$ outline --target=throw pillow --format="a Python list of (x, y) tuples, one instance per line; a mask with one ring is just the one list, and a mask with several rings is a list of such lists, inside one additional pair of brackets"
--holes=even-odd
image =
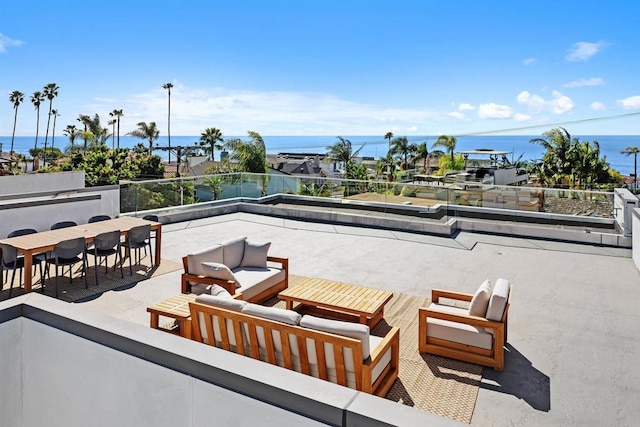
[(240, 267), (250, 267), (267, 268), (267, 254), (270, 247), (271, 242), (261, 243), (247, 241), (246, 239), (245, 243), (244, 254)]
[(475, 293), (470, 303), (469, 308), (469, 315), (473, 316), (482, 317), (484, 318), (487, 312), (489, 301), (491, 294), (491, 283), (489, 280), (485, 280), (480, 286)]
[(236, 287), (240, 287), (240, 283), (236, 279), (232, 271), (226, 265), (218, 263), (210, 262), (202, 262), (201, 265), (205, 271), (204, 276), (217, 279), (230, 281), (231, 280), (236, 281)]

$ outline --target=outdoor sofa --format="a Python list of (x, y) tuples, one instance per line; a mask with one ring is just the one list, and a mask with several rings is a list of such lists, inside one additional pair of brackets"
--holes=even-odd
[(221, 286), (232, 295), (241, 294), (239, 298), (252, 302), (261, 302), (270, 298), (288, 287), (288, 258), (269, 256), (270, 241), (263, 243), (250, 241), (245, 237), (238, 237), (183, 257), (184, 272), (182, 276), (182, 293), (210, 293), (213, 285)]
[(395, 326), (383, 337), (372, 336), (367, 325), (323, 318), (307, 315), (302, 316), (296, 311), (258, 305), (234, 298), (222, 288), (213, 287), (214, 295), (202, 294), (189, 304), (192, 322), (192, 339), (210, 345), (308, 375), (368, 393), (383, 396), (387, 393), (398, 375), (399, 349), (399, 329)]

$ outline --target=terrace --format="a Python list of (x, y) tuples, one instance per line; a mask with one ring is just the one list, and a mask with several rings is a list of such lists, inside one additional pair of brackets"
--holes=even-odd
[[(600, 425), (604, 423), (631, 426), (640, 415), (636, 404), (638, 368), (634, 362), (640, 349), (640, 342), (633, 328), (638, 319), (635, 303), (640, 294), (636, 284), (640, 275), (631, 258), (632, 250), (622, 245), (595, 245), (465, 230), (449, 233), (416, 232), (390, 210), (382, 216), (395, 227), (379, 228), (380, 212), (368, 217), (369, 224), (355, 225), (365, 216), (360, 209), (340, 211), (342, 216), (335, 215), (335, 207), (307, 206), (255, 213), (231, 207), (236, 202), (213, 202), (227, 208), (209, 206), (168, 208), (164, 212), (163, 259), (177, 263), (186, 253), (241, 234), (272, 243), (271, 253), (289, 257), (292, 275), (321, 277), (428, 299), (432, 287), (472, 293), (483, 279), (507, 278), (514, 285), (504, 372), (483, 369), (470, 425)], [(354, 425), (359, 422), (374, 425), (450, 425), (454, 421), (286, 371), (150, 329), (146, 307), (180, 292), (180, 270), (176, 270), (71, 305), (31, 295), (0, 303), (0, 336), (3, 368), (1, 382), (16, 393), (4, 392), (0, 410), (18, 425), (69, 425), (100, 413), (105, 426), (132, 420), (160, 425), (201, 425), (213, 419), (228, 423)], [(76, 411), (62, 413), (57, 402), (74, 400)], [(217, 366), (213, 373), (205, 369), (207, 365)], [(54, 390), (60, 399), (49, 399)]]
[[(638, 368), (634, 362), (640, 348), (640, 343), (633, 329), (638, 317), (635, 302), (640, 295), (637, 283), (639, 274), (632, 261), (630, 249), (586, 245), (461, 232), (455, 238), (312, 222), (243, 213), (242, 212), (164, 225), (162, 258), (176, 262), (187, 252), (239, 234), (273, 243), (271, 252), (290, 257), (291, 273), (360, 284), (404, 294), (429, 297), (431, 288), (442, 288), (471, 293), (483, 279), (508, 278), (514, 285), (504, 372), (484, 368), (470, 425), (540, 425), (544, 424), (599, 425), (604, 422), (630, 426), (640, 414), (636, 404)], [(147, 306), (179, 292), (179, 271), (174, 271), (72, 306), (57, 302), (33, 302), (38, 308), (29, 308), (30, 295), (26, 297), (21, 332), (2, 333), (4, 352), (10, 351), (11, 338), (22, 334), (22, 356), (2, 357), (12, 369), (19, 359), (26, 376), (22, 384), (22, 425), (36, 425), (35, 404), (48, 399), (32, 399), (41, 383), (30, 375), (42, 374), (46, 381), (63, 380), (69, 389), (85, 375), (94, 376), (96, 382), (105, 380), (91, 365), (63, 362), (66, 352), (51, 359), (44, 356), (56, 340), (87, 355), (108, 366), (123, 357), (112, 354), (121, 333), (130, 341), (160, 348), (161, 356), (152, 351), (126, 369), (143, 371), (135, 374), (136, 382), (145, 383), (158, 364), (178, 372), (189, 371), (184, 365), (174, 365), (164, 351), (184, 358), (183, 348), (202, 356), (202, 351), (183, 339), (148, 329)], [(344, 417), (368, 415), (380, 423), (448, 425), (449, 421), (393, 403), (339, 388), (273, 367), (263, 371), (239, 356), (216, 354), (209, 362), (223, 369), (248, 368), (266, 388), (283, 387), (296, 396), (307, 395), (304, 405), (290, 396), (256, 400), (277, 405), (256, 404), (281, 423), (333, 422), (309, 409), (315, 405), (343, 405), (327, 397), (357, 400), (330, 414), (342, 413)], [(181, 416), (199, 419), (203, 416), (191, 403), (190, 412), (180, 409), (185, 385), (175, 388), (163, 383), (159, 390), (141, 393), (137, 399), (141, 408), (166, 402), (174, 409), (156, 424), (187, 424)], [(222, 418), (234, 422), (257, 420), (269, 424), (258, 415), (240, 414), (238, 397), (220, 397), (220, 389), (205, 382), (204, 389), (190, 390), (200, 402), (208, 394), (225, 400), (228, 409), (216, 408)], [(93, 321), (95, 315), (86, 311), (116, 317), (118, 321), (98, 316), (108, 327), (100, 333), (86, 332), (90, 340), (112, 348), (108, 350), (80, 342), (80, 338), (62, 338), (60, 330), (83, 337), (69, 322)], [(125, 385), (115, 380), (105, 384), (98, 395), (109, 408), (133, 409), (118, 397)], [(247, 401), (257, 397), (247, 389), (254, 379), (235, 378), (233, 387), (223, 384), (224, 393), (239, 392)], [(77, 392), (95, 393), (88, 386), (63, 392), (70, 399), (78, 399)], [(296, 408), (282, 402), (290, 399), (300, 406)], [(48, 337), (38, 344), (34, 338), (42, 335)], [(124, 353), (136, 355), (135, 351), (125, 348)], [(43, 406), (54, 412), (53, 404)], [(53, 369), (57, 374), (40, 372)], [(109, 420), (118, 420), (112, 413)]]

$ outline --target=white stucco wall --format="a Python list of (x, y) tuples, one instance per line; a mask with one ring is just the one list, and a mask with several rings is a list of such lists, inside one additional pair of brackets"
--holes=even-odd
[(3, 176), (0, 180), (0, 195), (17, 194), (32, 193), (54, 191), (67, 191), (77, 189), (81, 189), (85, 187), (84, 171), (75, 171), (73, 172), (47, 173), (26, 174), (10, 176)]
[(21, 326), (24, 319), (18, 318), (0, 324), (0, 425), (5, 426), (22, 426), (22, 379), (21, 375), (22, 369), (22, 343)]
[(640, 270), (640, 209), (636, 208), (632, 212), (632, 258), (637, 268)]
[(322, 424), (252, 398), (199, 380), (25, 318), (23, 324), (23, 427), (114, 426), (177, 426), (200, 427), (215, 425), (252, 426), (317, 426)]

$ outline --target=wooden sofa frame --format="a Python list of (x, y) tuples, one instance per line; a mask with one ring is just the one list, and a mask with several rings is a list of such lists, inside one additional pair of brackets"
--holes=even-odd
[[(430, 353), (491, 367), (497, 371), (502, 371), (504, 367), (504, 346), (507, 341), (507, 333), (508, 313), (512, 290), (510, 285), (509, 298), (505, 307), (501, 321), (493, 321), (481, 317), (444, 312), (423, 307), (419, 308), (418, 319), (418, 350), (422, 353)], [(427, 321), (428, 317), (465, 324), (477, 327), (493, 330), (492, 348), (489, 350), (482, 348), (427, 336)], [(458, 301), (470, 302), (474, 295), (463, 293), (433, 289), (431, 301), (438, 304), (441, 298), (445, 298)]]
[[(235, 298), (242, 299), (242, 293), (236, 294), (236, 282), (233, 280), (225, 280), (208, 277), (200, 275), (188, 274), (188, 256), (182, 257), (184, 270), (182, 277), (181, 289), (182, 293), (191, 293), (191, 288), (192, 284), (201, 283), (207, 285), (219, 285), (228, 291)], [(267, 262), (279, 263), (285, 274), (285, 279), (274, 286), (261, 292), (248, 300), (246, 301), (257, 303), (262, 302), (276, 295), (281, 291), (288, 287), (288, 258), (277, 257), (271, 256), (267, 256)]]
[[(385, 396), (398, 376), (399, 356), (399, 329), (395, 326), (388, 332), (381, 343), (371, 351), (370, 357), (363, 361), (362, 354), (362, 345), (360, 340), (297, 326), (293, 326), (263, 318), (224, 309), (209, 305), (193, 302), (189, 304), (192, 322), (192, 339), (216, 347), (215, 339), (202, 339), (200, 314), (204, 315), (207, 337), (214, 337), (213, 316), (217, 316), (222, 339), (221, 344), (223, 349), (260, 360), (257, 328), (261, 327), (264, 332), (267, 362), (277, 366), (275, 348), (271, 331), (276, 330), (280, 332), (280, 337), (284, 367), (293, 371), (293, 363), (290, 350), (292, 343), (290, 335), (296, 336), (300, 358), (301, 373), (311, 375), (308, 360), (307, 339), (314, 340), (318, 365), (319, 379), (328, 380), (324, 343), (330, 343), (333, 347), (336, 369), (337, 384), (347, 386), (347, 375), (343, 349), (348, 348), (352, 350), (357, 390), (380, 396)], [(390, 347), (391, 349), (391, 360), (372, 385), (372, 372)], [(227, 323), (229, 319), (233, 324), (236, 346), (232, 349), (227, 332)], [(242, 326), (247, 333), (249, 348), (245, 348)]]

